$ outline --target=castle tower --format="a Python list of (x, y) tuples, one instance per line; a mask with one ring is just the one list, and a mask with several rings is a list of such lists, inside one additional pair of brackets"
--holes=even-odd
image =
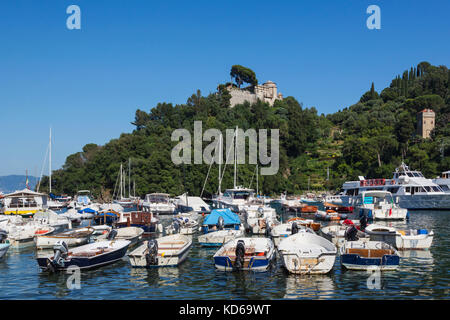
[(429, 109), (424, 109), (417, 114), (417, 134), (421, 136), (421, 137), (425, 139), (430, 138), (430, 134), (431, 132), (435, 127), (435, 113), (433, 110)]

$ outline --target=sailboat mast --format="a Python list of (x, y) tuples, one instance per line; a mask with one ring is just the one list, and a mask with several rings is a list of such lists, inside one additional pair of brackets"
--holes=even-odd
[(51, 181), (52, 175), (52, 135), (51, 128), (50, 126), (49, 144), (49, 193), (53, 192), (52, 191), (52, 179)]
[(238, 126), (236, 126), (235, 137), (235, 150), (234, 154), (235, 158), (234, 165), (235, 163), (234, 174), (234, 187), (236, 190), (237, 184), (237, 146), (238, 130)]
[(120, 169), (120, 187), (119, 185), (120, 191), (120, 201), (123, 197), (123, 174), (122, 169), (123, 167), (121, 162)]
[(221, 168), (222, 152), (222, 133), (219, 138), (219, 170), (219, 196), (221, 193)]
[(256, 187), (257, 195), (259, 195), (259, 190), (258, 175), (259, 175), (258, 168), (258, 163), (256, 166)]
[(129, 182), (128, 188), (129, 194), (129, 198), (131, 198), (131, 158), (129, 158), (129, 170), (128, 174)]

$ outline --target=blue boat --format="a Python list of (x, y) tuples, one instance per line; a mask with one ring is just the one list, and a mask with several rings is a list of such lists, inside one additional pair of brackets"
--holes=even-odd
[(211, 213), (207, 216), (205, 218), (202, 225), (201, 230), (204, 234), (220, 230), (239, 230), (241, 227), (241, 223), (240, 219), (238, 215), (227, 208), (228, 209), (215, 209), (211, 211)]
[(345, 268), (352, 270), (367, 270), (376, 269), (381, 271), (390, 270), (395, 270), (399, 268), (400, 257), (397, 251), (387, 243), (379, 241), (374, 241), (359, 240), (355, 241), (345, 241), (343, 246), (340, 247), (341, 263)]

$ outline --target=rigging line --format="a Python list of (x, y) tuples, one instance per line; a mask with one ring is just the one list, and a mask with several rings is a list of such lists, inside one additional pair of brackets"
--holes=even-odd
[(49, 152), (49, 147), (50, 147), (48, 144), (44, 159), (41, 169), (41, 173), (39, 179), (38, 187), (37, 188), (37, 192), (39, 192), (41, 182), (43, 174), (44, 168), (45, 162), (46, 164), (48, 154)]
[[(211, 159), (211, 161), (208, 171), (207, 175), (205, 179), (204, 184), (200, 195), (200, 199), (202, 197), (206, 184), (207, 180), (209, 176), (210, 171), (213, 163), (214, 163), (213, 159)], [(215, 159), (216, 154), (216, 152), (214, 157)]]
[(257, 166), (255, 170), (256, 171), (254, 171), (250, 182), (249, 189), (251, 189), (251, 186), (253, 182), (253, 179), (257, 170)]
[[(230, 147), (228, 153), (224, 166), (224, 168), (222, 172), (222, 176), (220, 177), (219, 177), (220, 179), (220, 183), (219, 183), (221, 186), (223, 178), (226, 168), (226, 166), (228, 162), (231, 151), (233, 147), (234, 139), (235, 141), (236, 132), (236, 130), (234, 136), (233, 134), (233, 139)], [(217, 194), (219, 191), (218, 189), (218, 191)]]
[(113, 193), (113, 200), (116, 194), (114, 193), (116, 193), (116, 189), (118, 181), (120, 174), (121, 173), (119, 173), (116, 180)]

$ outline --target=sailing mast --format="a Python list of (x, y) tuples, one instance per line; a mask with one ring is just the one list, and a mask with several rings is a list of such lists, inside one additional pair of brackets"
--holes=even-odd
[(219, 170), (219, 196), (221, 193), (221, 172), (222, 148), (222, 133), (219, 138)]
[(238, 130), (238, 126), (236, 126), (235, 137), (235, 155), (234, 153), (235, 158), (234, 165), (235, 165), (234, 176), (234, 189), (236, 189), (237, 185), (237, 146)]
[(129, 184), (128, 188), (129, 194), (129, 200), (131, 197), (131, 158), (129, 158), (129, 173), (128, 171)]
[(51, 181), (52, 175), (52, 166), (51, 168), (52, 160), (52, 137), (51, 126), (50, 128), (49, 145), (49, 195), (52, 191), (52, 179)]

